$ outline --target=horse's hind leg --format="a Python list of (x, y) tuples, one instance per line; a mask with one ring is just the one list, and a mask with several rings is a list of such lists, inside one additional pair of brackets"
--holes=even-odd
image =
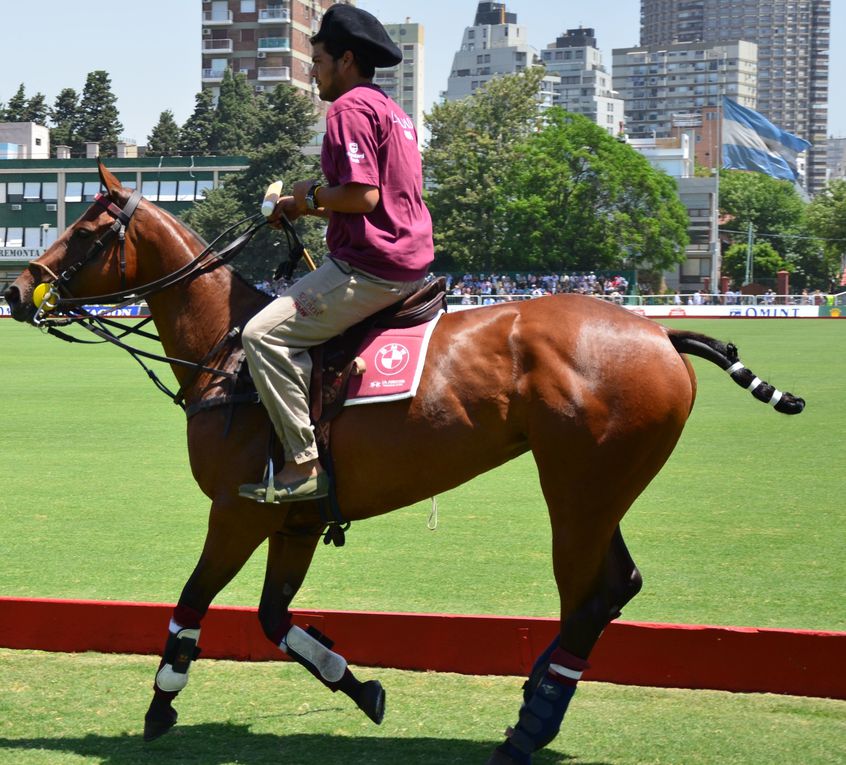
[(201, 622), (214, 598), (238, 572), (267, 535), (261, 524), (246, 522), (245, 513), (262, 512), (248, 506), (243, 514), (239, 508), (215, 502), (212, 507), (206, 540), (198, 563), (184, 588), (172, 615), (165, 647), (154, 682), (154, 697), (145, 716), (144, 741), (152, 741), (165, 733), (176, 723), (177, 713), (171, 703), (187, 683), (189, 666), (199, 653), (198, 644)]
[(540, 657), (525, 688), (524, 701), (517, 724), (509, 731), (508, 738), (492, 755), (488, 765), (530, 764), (532, 753), (545, 746), (556, 736), (592, 649), (607, 624), (617, 616), (623, 604), (632, 598), (640, 588), (641, 580), (619, 532), (618, 524), (641, 487), (639, 478), (629, 481), (627, 476), (617, 476), (617, 483), (597, 474), (598, 466), (612, 464), (608, 454), (597, 454), (596, 448), (570, 460), (571, 470), (563, 474), (550, 451), (535, 455), (550, 516), (553, 538), (553, 567), (561, 601), (561, 632), (557, 640)]
[(259, 611), (259, 618), (264, 632), (271, 642), (304, 667), (333, 692), (340, 690), (350, 697), (367, 716), (378, 725), (384, 716), (385, 694), (380, 682), (373, 680), (362, 683), (352, 673), (343, 657), (332, 649), (332, 641), (312, 627), (304, 630), (293, 624), (289, 608), (293, 598), (303, 582), (313, 556), (319, 535), (297, 536), (272, 535), (269, 541), (267, 568)]

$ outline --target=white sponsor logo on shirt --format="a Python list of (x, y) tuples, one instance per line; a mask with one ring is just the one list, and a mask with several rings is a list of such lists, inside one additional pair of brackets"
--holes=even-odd
[(401, 117), (397, 116), (393, 111), (391, 115), (393, 123), (398, 124), (403, 128), (403, 132), (406, 138), (410, 140), (415, 140), (413, 131), (414, 127), (413, 122), (410, 117), (405, 116)]
[(353, 163), (360, 163), (365, 157), (365, 152), (359, 152), (359, 146), (357, 142), (353, 141), (348, 144), (349, 149), (347, 153), (348, 156)]

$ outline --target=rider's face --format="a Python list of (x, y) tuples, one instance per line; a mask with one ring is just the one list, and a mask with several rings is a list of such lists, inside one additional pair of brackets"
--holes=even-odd
[(323, 44), (318, 42), (313, 45), (312, 66), (311, 75), (317, 85), (320, 99), (324, 101), (334, 101), (344, 93), (339, 70), (339, 66), (344, 59), (335, 60), (324, 48)]

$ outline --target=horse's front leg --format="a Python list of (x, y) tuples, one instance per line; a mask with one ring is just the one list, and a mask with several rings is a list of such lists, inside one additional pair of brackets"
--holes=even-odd
[(344, 657), (332, 650), (332, 641), (312, 627), (305, 630), (293, 624), (289, 608), (293, 598), (302, 585), (313, 556), (320, 535), (286, 535), (276, 534), (269, 538), (267, 569), (259, 611), (261, 625), (269, 640), (291, 658), (303, 666), (333, 692), (342, 691), (376, 724), (380, 724), (384, 714), (385, 694), (380, 682), (373, 680), (361, 683), (351, 672)]
[(152, 741), (165, 733), (177, 722), (177, 713), (171, 703), (187, 683), (190, 665), (199, 653), (198, 645), (201, 622), (214, 598), (239, 571), (268, 534), (268, 525), (259, 518), (256, 523), (250, 516), (263, 513), (264, 509), (251, 502), (227, 500), (215, 500), (212, 505), (207, 534), (202, 554), (173, 611), (165, 646), (154, 683), (154, 697), (145, 716), (144, 741)]

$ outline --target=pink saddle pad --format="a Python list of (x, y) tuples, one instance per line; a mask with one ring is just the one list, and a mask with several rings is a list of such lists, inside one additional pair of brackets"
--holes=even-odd
[(345, 406), (390, 401), (413, 397), (416, 392), (422, 373), (426, 353), (431, 335), (443, 312), (429, 322), (409, 328), (395, 329), (375, 329), (368, 333), (358, 354), (365, 361), (366, 371), (361, 376), (351, 376)]

